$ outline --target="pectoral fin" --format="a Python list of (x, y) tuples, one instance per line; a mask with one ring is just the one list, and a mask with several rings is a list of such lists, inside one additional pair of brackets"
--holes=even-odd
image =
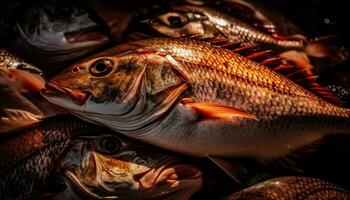
[(242, 181), (244, 174), (248, 173), (242, 163), (231, 161), (232, 160), (227, 160), (223, 158), (211, 156), (207, 156), (211, 161), (221, 169), (230, 177), (235, 181), (240, 184), (242, 184)]
[(182, 103), (188, 107), (195, 110), (199, 112), (202, 117), (207, 118), (222, 119), (227, 120), (231, 120), (235, 117), (239, 117), (257, 120), (259, 119), (254, 115), (245, 112), (235, 108), (213, 103), (201, 103), (191, 102), (190, 99), (184, 99), (180, 102)]

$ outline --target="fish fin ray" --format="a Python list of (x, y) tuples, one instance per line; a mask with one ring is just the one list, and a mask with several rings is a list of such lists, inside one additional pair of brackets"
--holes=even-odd
[(240, 117), (249, 119), (258, 120), (256, 116), (234, 108), (233, 107), (229, 107), (218, 104), (212, 103), (201, 103), (191, 102), (187, 97), (180, 102), (182, 103), (186, 105), (186, 106), (195, 110), (199, 112), (202, 117), (212, 119), (220, 119), (229, 120), (234, 118), (235, 117)]
[(338, 106), (342, 106), (342, 101), (332, 92), (326, 88), (322, 86), (317, 82), (317, 78), (310, 69), (300, 68), (294, 66), (288, 65), (280, 65), (272, 69), (275, 71), (286, 77), (296, 83), (300, 85), (306, 89), (312, 92), (321, 98), (333, 104)]
[(242, 182), (243, 178), (247, 173), (247, 171), (243, 164), (241, 163), (235, 162), (231, 162), (231, 160), (229, 160), (222, 158), (214, 156), (207, 156), (209, 159), (210, 160), (223, 171), (231, 178), (236, 182), (240, 184), (240, 185), (244, 184)]

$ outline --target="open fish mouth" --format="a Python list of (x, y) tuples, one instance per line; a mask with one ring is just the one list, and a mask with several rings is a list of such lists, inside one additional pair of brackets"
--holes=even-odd
[(103, 44), (108, 42), (109, 40), (108, 33), (102, 28), (98, 26), (94, 26), (96, 27), (92, 27), (83, 29), (77, 31), (69, 32), (64, 34), (66, 39), (68, 43), (90, 42), (97, 42)]
[(45, 89), (42, 89), (41, 91), (45, 96), (52, 97), (60, 97), (72, 100), (74, 102), (78, 105), (82, 105), (86, 102), (90, 95), (89, 93), (79, 91), (79, 90), (70, 89), (70, 88), (63, 86), (58, 83), (53, 81), (49, 81), (45, 86)]
[(181, 164), (178, 159), (173, 158), (169, 158), (158, 165), (160, 167), (152, 168), (145, 172), (138, 174), (134, 175), (134, 179), (139, 182), (141, 188), (145, 190), (154, 189), (157, 185), (168, 184), (172, 185), (177, 183), (179, 181), (186, 179), (186, 180), (193, 179), (198, 179), (202, 177), (202, 172), (197, 168), (191, 165), (187, 164)]

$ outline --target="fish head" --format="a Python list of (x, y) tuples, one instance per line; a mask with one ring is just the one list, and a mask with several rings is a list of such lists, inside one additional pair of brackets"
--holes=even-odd
[(170, 11), (161, 14), (153, 18), (146, 20), (144, 20), (141, 22), (149, 24), (149, 27), (157, 32), (170, 37), (178, 37), (189, 36), (193, 35), (207, 37), (212, 37), (221, 36), (221, 33), (209, 19), (205, 12), (199, 9), (194, 10), (191, 8), (195, 6), (176, 6), (172, 7)]
[(89, 198), (96, 197), (126, 199), (161, 199), (172, 196), (188, 198), (202, 186), (202, 174), (199, 169), (180, 160), (180, 158), (167, 151), (153, 147), (143, 143), (123, 137), (119, 136), (115, 133), (110, 133), (97, 136), (83, 136), (73, 141), (71, 146), (59, 162), (59, 173), (63, 173), (66, 184), (73, 185), (82, 196)]
[(19, 48), (24, 48), (23, 45), (31, 47), (31, 51), (45, 52), (48, 56), (53, 54), (58, 55), (62, 54), (64, 55), (77, 56), (91, 51), (96, 48), (107, 44), (108, 40), (109, 29), (107, 25), (87, 8), (75, 2), (55, 1), (43, 1), (35, 2), (26, 8), (22, 16), (16, 20), (16, 26), (19, 33), (20, 46), (18, 43)]
[[(80, 114), (87, 118), (94, 116), (104, 121), (108, 121), (106, 116), (113, 116), (113, 120), (117, 121), (123, 117), (127, 117), (132, 113), (140, 119), (140, 116), (150, 110), (160, 107), (159, 104), (164, 103), (164, 99), (170, 97), (167, 94), (168, 89), (175, 87), (183, 82), (180, 76), (175, 73), (172, 68), (172, 61), (167, 57), (158, 52), (154, 52), (150, 50), (127, 48), (124, 44), (115, 49), (111, 49), (76, 63), (48, 82), (42, 93), (47, 100), (54, 104), (65, 108), (77, 114)], [(176, 101), (175, 97), (170, 101)], [(128, 118), (129, 123), (131, 118)], [(85, 115), (87, 113), (91, 114)]]

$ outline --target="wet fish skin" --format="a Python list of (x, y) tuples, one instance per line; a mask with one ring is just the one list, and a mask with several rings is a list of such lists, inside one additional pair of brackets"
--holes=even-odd
[[(224, 13), (209, 7), (199, 6), (174, 6), (168, 13), (158, 16), (158, 20), (153, 20), (150, 24), (151, 27), (161, 33), (171, 37), (179, 37), (189, 35), (201, 35), (207, 37), (212, 37), (214, 36), (226, 38), (233, 42), (241, 41), (246, 44), (253, 45), (267, 45), (276, 49), (281, 48), (286, 50), (291, 49), (303, 49), (306, 43), (306, 39), (279, 39), (274, 37), (267, 33), (261, 31), (250, 25)], [(177, 27), (172, 24), (171, 17), (173, 17), (173, 21), (179, 21)], [(174, 20), (180, 18), (183, 20)]]
[[(202, 156), (208, 155), (229, 157), (236, 156), (244, 156), (267, 159), (277, 158), (315, 141), (328, 134), (349, 132), (349, 110), (338, 107), (325, 101), (283, 76), (262, 65), (252, 61), (231, 51), (196, 41), (184, 39), (154, 38), (121, 45), (76, 63), (59, 75), (51, 80), (48, 89), (42, 93), (52, 103), (63, 107), (84, 119), (110, 128), (125, 135), (171, 150), (191, 155)], [(195, 107), (196, 103), (208, 104), (208, 108), (213, 104), (234, 110), (231, 119), (200, 118), (201, 114)], [(104, 62), (106, 69), (102, 77), (91, 72), (95, 72), (96, 63)], [(183, 102), (187, 98), (192, 100)], [(243, 117), (242, 112), (248, 114)], [(76, 97), (80, 97), (78, 103)]]
[(18, 57), (13, 54), (6, 49), (2, 48), (0, 48), (0, 67), (6, 68), (23, 70), (34, 74), (39, 74), (37, 75), (43, 76), (43, 74), (42, 70), (29, 63)]
[(1, 160), (0, 167), (0, 195), (1, 199), (29, 199), (35, 192), (43, 190), (46, 188), (47, 179), (53, 169), (55, 161), (65, 149), (70, 141), (71, 136), (78, 133), (84, 133), (88, 128), (93, 126), (88, 124), (70, 116), (63, 116), (46, 120), (46, 121), (37, 126), (23, 130), (7, 136), (2, 136), (1, 139), (0, 145), (2, 152), (0, 156)]
[(15, 18), (16, 29), (17, 31), (16, 38), (10, 43), (9, 48), (22, 57), (27, 59), (39, 66), (48, 69), (47, 72), (51, 73), (51, 71), (61, 67), (68, 62), (85, 55), (107, 44), (108, 40), (109, 28), (92, 10), (80, 2), (69, 2), (63, 1), (52, 0), (48, 1), (37, 1), (30, 4), (24, 8), (21, 15)]
[(72, 141), (72, 144), (58, 163), (60, 163), (58, 167), (59, 173), (63, 176), (63, 180), (67, 186), (67, 190), (59, 194), (58, 197), (71, 196), (84, 198), (127, 199), (187, 199), (202, 186), (202, 174), (199, 169), (180, 160), (180, 158), (172, 153), (119, 135), (107, 130), (100, 130), (91, 135), (78, 137)]
[(224, 198), (224, 200), (250, 200), (254, 199), (267, 200), (281, 199), (288, 200), (292, 200), (297, 199), (304, 200), (308, 199), (309, 200), (345, 200), (350, 198), (350, 192), (345, 189), (333, 184), (316, 178), (306, 177), (299, 177), (288, 176), (284, 177), (280, 177), (269, 180), (263, 182), (249, 187), (241, 191), (236, 192), (228, 197)]
[(293, 55), (285, 55), (284, 58), (295, 63), (302, 63), (302, 67), (308, 67), (309, 63), (308, 59), (300, 59), (306, 56), (309, 56), (317, 58), (328, 57), (334, 62), (341, 63), (347, 59), (349, 53), (342, 47), (336, 44), (336, 36), (326, 36), (313, 39), (309, 39), (304, 36), (299, 34), (291, 35), (273, 34), (262, 31), (250, 24), (240, 20), (240, 18), (234, 17), (223, 12), (210, 7), (202, 6), (183, 5), (181, 6), (173, 6), (170, 11), (160, 15), (152, 19), (142, 20), (141, 23), (148, 24), (150, 28), (164, 35), (171, 37), (181, 37), (195, 35), (206, 37), (214, 37), (227, 39), (231, 42), (240, 42), (244, 45), (253, 45), (263, 50), (270, 49), (277, 53), (287, 52), (291, 50), (296, 51), (300, 54), (299, 58), (294, 58)]

